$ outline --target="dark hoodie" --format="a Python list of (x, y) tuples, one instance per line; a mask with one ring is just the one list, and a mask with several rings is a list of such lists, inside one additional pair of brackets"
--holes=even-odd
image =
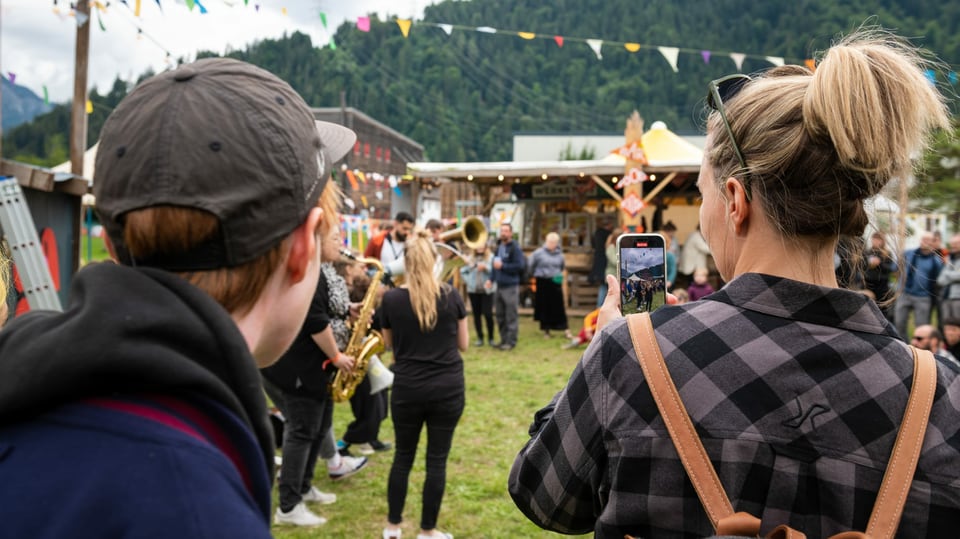
[(0, 334), (0, 517), (4, 532), (19, 537), (92, 536), (193, 536), (268, 537), (273, 456), (273, 438), (257, 368), (244, 339), (229, 314), (206, 294), (177, 276), (163, 271), (103, 263), (90, 266), (76, 274), (66, 312), (31, 312), (15, 319)]

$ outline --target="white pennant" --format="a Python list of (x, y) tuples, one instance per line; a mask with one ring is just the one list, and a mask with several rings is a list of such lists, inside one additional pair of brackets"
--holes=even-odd
[(594, 52), (598, 60), (602, 60), (601, 47), (602, 49), (603, 40), (597, 39), (587, 39), (586, 42)]
[(477, 26), (476, 31), (480, 32), (494, 34), (498, 32), (495, 28), (487, 26), (482, 26), (484, 27), (478, 27)]
[(658, 49), (671, 66), (674, 72), (678, 72), (677, 61), (678, 60), (679, 48), (673, 47), (658, 47)]
[(780, 57), (767, 56), (765, 59), (775, 66), (783, 66), (784, 64), (784, 58)]
[(81, 27), (88, 21), (89, 17), (87, 14), (77, 11), (75, 15), (77, 27)]
[(438, 24), (437, 26), (441, 28), (448, 36), (452, 34), (453, 26), (450, 24)]
[(742, 65), (746, 55), (742, 53), (730, 53), (730, 58), (734, 61), (738, 71), (742, 71)]

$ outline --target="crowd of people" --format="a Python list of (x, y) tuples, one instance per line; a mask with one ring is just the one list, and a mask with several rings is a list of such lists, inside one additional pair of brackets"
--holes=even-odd
[[(357, 139), (348, 128), (316, 121), (303, 99), (277, 76), (238, 60), (215, 58), (181, 66), (142, 82), (119, 104), (103, 126), (93, 188), (115, 262), (92, 264), (76, 274), (64, 312), (33, 311), (13, 319), (0, 333), (0, 517), (4, 532), (16, 537), (132, 535), (269, 537), (272, 524), (316, 527), (327, 521), (310, 506), (337, 503), (314, 474), (319, 462), (333, 482), (365, 471), (368, 453), (393, 450), (382, 539), (401, 539), (409, 483), (421, 434), (426, 429), (425, 474), (417, 539), (454, 537), (439, 527), (448, 456), (467, 400), (463, 356), (471, 341), (465, 301), (437, 270), (452, 251), (441, 246), (442, 223), (416, 228), (414, 217), (401, 211), (363, 255), (378, 264), (342, 260), (339, 191), (330, 174)], [(831, 47), (816, 71), (785, 65), (756, 76), (734, 75), (709, 84), (707, 146), (697, 186), (701, 194), (700, 225), (682, 246), (668, 240), (667, 274), (657, 282), (617, 282), (613, 225), (604, 222), (594, 237), (594, 271), (604, 272), (600, 301), (576, 337), (570, 330), (563, 295), (565, 257), (555, 232), (527, 258), (505, 222), (494, 243), (466, 253), (461, 271), (474, 319), (475, 345), (513, 351), (518, 342), (519, 287), (531, 277), (537, 286), (534, 316), (545, 338), (563, 330), (568, 348), (596, 340), (577, 365), (567, 385), (537, 414), (509, 475), (508, 491), (522, 513), (542, 528), (568, 534), (593, 532), (597, 537), (709, 535), (713, 532), (659, 416), (619, 303), (621, 286), (645, 303), (648, 289), (676, 290), (673, 305), (652, 312), (655, 345), (663, 352), (687, 410), (733, 504), (760, 517), (763, 534), (784, 523), (818, 536), (866, 527), (909, 394), (913, 353), (903, 340), (937, 355), (936, 400), (900, 527), (911, 537), (947, 536), (960, 517), (960, 362), (960, 234), (951, 238), (945, 253), (932, 232), (897, 262), (880, 235), (838, 249), (837, 237), (861, 238), (868, 222), (862, 201), (903, 175), (931, 129), (948, 124), (943, 98), (927, 81), (913, 48), (866, 31)], [(354, 334), (376, 328), (393, 359), (390, 395), (365, 378), (350, 396), (354, 419), (338, 443), (332, 424), (331, 380), (361, 368), (364, 359), (347, 353)], [(279, 476), (267, 397), (284, 417)], [(380, 440), (380, 426), (390, 409), (394, 445)], [(7, 290), (7, 258), (0, 255), (0, 301)], [(717, 292), (709, 281), (709, 256), (725, 285)], [(275, 475), (279, 502), (270, 507)], [(63, 488), (64, 477), (84, 489)], [(370, 315), (371, 329), (354, 322)]]

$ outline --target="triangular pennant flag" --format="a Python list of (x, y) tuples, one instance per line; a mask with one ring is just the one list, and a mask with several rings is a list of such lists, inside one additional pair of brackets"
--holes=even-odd
[(679, 51), (679, 49), (675, 47), (658, 47), (658, 49), (666, 60), (667, 60), (674, 72), (678, 72), (677, 62)]
[(601, 52), (603, 40), (597, 39), (587, 39), (586, 42), (594, 52), (598, 60), (602, 60), (602, 54)]
[(952, 71), (948, 74), (948, 78), (949, 82), (953, 85), (956, 85), (958, 82), (958, 76), (957, 72), (953, 71)]
[(345, 205), (349, 207), (351, 210), (355, 209), (355, 205), (354, 201), (350, 198), (345, 196), (344, 201)]
[(709, 63), (711, 56), (711, 51), (707, 50), (701, 50), (700, 54), (705, 64), (709, 64)]
[(363, 207), (368, 207), (369, 205), (368, 201), (365, 195), (361, 194), (361, 201), (363, 205)]
[(356, 174), (362, 182), (362, 183), (367, 184), (367, 179), (365, 173), (361, 171), (357, 171)]
[(553, 39), (559, 48), (562, 48), (563, 46), (564, 41), (564, 37), (559, 35), (555, 35)]
[(15, 84), (16, 76), (16, 74), (12, 72), (8, 72), (8, 80), (9, 80), (11, 84)]
[(536, 33), (526, 32), (517, 32), (518, 36), (526, 40), (532, 40), (536, 37)]
[(379, 190), (375, 192), (375, 195), (378, 200), (383, 200), (383, 195), (382, 191), (379, 191)]
[(107, 30), (106, 29), (102, 21), (101, 14), (100, 16), (101, 11), (99, 9), (97, 12), (97, 21), (101, 31), (105, 32)]
[(86, 102), (86, 113), (88, 114), (92, 114), (93, 110), (93, 104), (91, 100), (87, 99)]
[(476, 31), (486, 33), (496, 34), (498, 32), (495, 28), (487, 26), (483, 26), (485, 27), (478, 27), (477, 26)]
[(738, 71), (742, 71), (742, 65), (746, 55), (742, 53), (730, 53), (730, 57), (734, 62)]
[(400, 186), (394, 186), (393, 188), (393, 192), (396, 197), (401, 198), (403, 197), (402, 192), (399, 187)]
[(346, 170), (346, 175), (348, 179), (352, 189), (355, 191), (359, 189), (359, 185), (357, 181), (356, 177), (350, 169)]
[(932, 69), (929, 69), (925, 70), (926, 79), (927, 78), (931, 85), (935, 85), (936, 83), (936, 75), (934, 70)]
[(326, 30), (327, 28), (327, 17), (326, 13), (322, 12), (319, 13), (319, 14), (322, 25)]
[(356, 25), (357, 29), (364, 32), (370, 32), (370, 17), (358, 17)]
[(394, 175), (390, 175), (388, 178), (388, 183), (391, 188), (395, 188), (396, 187), (398, 183), (398, 178)]
[(78, 27), (82, 27), (88, 21), (89, 17), (86, 13), (76, 12), (75, 14), (76, 18), (76, 22)]
[[(204, 5), (199, 1), (201, 0), (194, 0), (199, 9), (201, 14), (207, 14), (207, 10)], [(285, 7), (283, 10), (285, 15)]]
[(161, 11), (161, 12), (163, 11), (161, 3), (161, 0), (155, 0), (155, 1), (158, 6), (158, 7)]
[(452, 34), (453, 26), (449, 24), (438, 24), (437, 26), (443, 30), (448, 36)]
[(804, 65), (809, 69), (812, 71), (816, 71), (816, 67), (815, 60), (813, 59), (807, 59), (805, 60), (804, 61)]
[(332, 37), (331, 35), (329, 43), (329, 48), (332, 50), (336, 50), (337, 48), (333, 35)]
[(43, 87), (42, 85), (43, 95), (43, 100), (45, 105), (49, 105), (49, 96), (47, 87), (44, 85)]
[[(282, 7), (281, 10), (281, 15), (286, 16), (287, 16), (288, 12), (288, 10), (286, 7)], [(199, 0), (197, 0), (197, 1), (199, 5)]]
[(194, 9), (195, 5), (195, 0), (185, 0), (187, 6), (190, 11), (191, 11)]
[(412, 22), (410, 19), (397, 19), (396, 21), (404, 38), (408, 37)]
[(98, 10), (102, 11), (106, 11), (106, 7), (102, 2), (98, 1), (94, 1), (93, 4)]
[(785, 62), (783, 57), (778, 57), (768, 56), (764, 58), (773, 65), (778, 67), (783, 66)]
[(136, 0), (135, 3), (134, 13), (135, 17), (140, 17), (141, 13), (141, 7), (142, 0)]
[(625, 43), (624, 46), (627, 51), (634, 53), (639, 51), (641, 47), (641, 45), (637, 43)]

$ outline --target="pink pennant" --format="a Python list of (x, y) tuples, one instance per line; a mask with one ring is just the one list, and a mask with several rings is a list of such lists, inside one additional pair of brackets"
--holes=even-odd
[(370, 21), (369, 17), (358, 17), (357, 22), (357, 26), (358, 30), (365, 32), (370, 32)]
[(557, 35), (556, 34), (553, 38), (559, 48), (563, 47), (564, 40), (563, 36)]
[(709, 64), (711, 53), (709, 50), (701, 50), (701, 55), (705, 64)]
[(15, 84), (16, 76), (16, 74), (12, 72), (8, 72), (8, 80), (9, 80), (11, 84)]

